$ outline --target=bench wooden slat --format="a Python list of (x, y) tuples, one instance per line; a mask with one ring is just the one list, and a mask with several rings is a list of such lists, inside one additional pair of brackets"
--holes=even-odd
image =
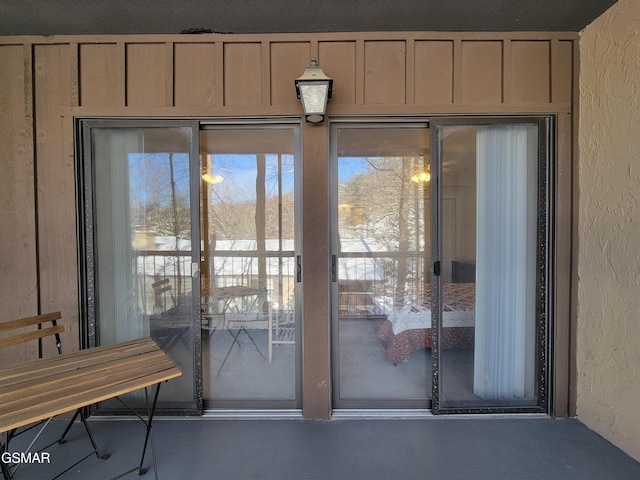
[[(118, 349), (106, 348), (98, 347), (80, 351), (70, 354), (65, 355), (65, 359), (64, 364), (74, 368), (80, 368), (93, 363), (107, 362), (115, 358), (129, 357), (143, 354), (157, 350), (157, 344), (139, 344), (131, 345), (127, 344), (126, 348)], [(43, 360), (36, 360), (32, 362), (38, 364), (38, 370), (44, 370), (51, 366), (56, 368), (60, 368), (60, 360), (55, 357), (51, 357)], [(32, 369), (32, 365), (25, 364), (23, 368), (18, 367), (8, 370), (8, 372), (29, 371)], [(92, 351), (91, 355), (87, 357), (86, 351)]]
[(93, 378), (97, 376), (109, 376), (121, 371), (132, 372), (138, 369), (168, 361), (162, 352), (155, 351), (148, 354), (122, 359), (117, 359), (107, 362), (94, 362), (84, 365), (80, 368), (74, 365), (64, 366), (56, 370), (56, 374), (36, 375), (27, 373), (21, 376), (13, 377), (0, 385), (0, 404), (8, 403), (13, 398), (20, 398), (17, 396), (35, 395), (39, 391), (46, 391), (53, 388), (59, 388), (72, 382), (79, 383), (82, 378)]
[(167, 287), (160, 288), (155, 290), (155, 294), (156, 296), (171, 290), (171, 286), (167, 286)]
[(52, 312), (50, 313), (8, 321), (0, 322), (0, 332), (3, 332), (21, 328), (31, 326), (50, 321), (59, 320), (61, 319), (61, 312)]
[[(3, 412), (14, 413), (20, 412), (27, 404), (38, 405), (45, 405), (49, 402), (59, 402), (68, 396), (84, 392), (90, 392), (108, 385), (115, 386), (125, 380), (137, 378), (162, 371), (171, 367), (171, 363), (166, 361), (160, 357), (153, 363), (142, 363), (132, 369), (130, 365), (110, 368), (106, 371), (95, 371), (86, 375), (81, 375), (61, 381), (53, 382), (46, 384), (31, 384), (23, 390), (15, 391), (4, 396), (0, 410), (0, 419)], [(56, 398), (50, 400), (52, 391), (56, 391)]]
[(123, 368), (132, 371), (148, 362), (153, 364), (162, 359), (163, 352), (156, 351), (143, 355), (121, 359), (114, 358), (103, 362), (93, 360), (89, 363), (80, 364), (76, 363), (60, 365), (60, 368), (47, 368), (43, 371), (27, 372), (17, 376), (6, 377), (0, 380), (0, 402), (13, 392), (24, 389), (28, 389), (32, 385), (46, 385), (53, 390), (63, 382), (78, 382), (83, 376), (100, 375), (108, 375), (110, 370)]
[[(76, 368), (92, 362), (102, 362), (107, 361), (111, 358), (120, 356), (126, 351), (128, 355), (139, 354), (149, 351), (157, 350), (157, 343), (143, 342), (141, 338), (140, 340), (128, 342), (123, 345), (109, 345), (91, 348), (92, 355), (88, 359), (86, 354), (87, 350), (83, 350), (65, 355), (65, 363), (70, 367)], [(51, 357), (44, 359), (35, 359), (24, 363), (7, 366), (6, 368), (0, 369), (0, 382), (26, 373), (32, 373), (34, 364), (38, 365), (38, 371), (43, 376), (48, 374), (47, 369), (49, 368), (56, 369), (61, 368), (59, 362), (58, 357)]]
[(64, 326), (62, 325), (55, 326), (18, 334), (8, 337), (0, 338), (0, 348), (3, 348), (24, 343), (24, 342), (34, 340), (58, 333), (64, 332)]

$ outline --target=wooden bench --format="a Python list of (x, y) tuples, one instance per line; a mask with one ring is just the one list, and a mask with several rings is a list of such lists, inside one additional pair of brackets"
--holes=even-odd
[[(77, 462), (83, 461), (94, 453), (101, 458), (82, 413), (84, 407), (150, 386), (156, 386), (152, 404), (147, 406), (149, 414), (146, 421), (141, 417), (147, 428), (140, 464), (126, 473), (138, 470), (139, 475), (144, 473), (143, 464), (151, 430), (151, 425), (161, 383), (182, 374), (152, 338), (145, 338), (112, 345), (103, 346), (43, 359), (37, 359), (20, 364), (0, 367), (0, 433), (43, 420), (51, 419), (55, 415), (76, 411), (75, 417), (80, 414), (95, 450)], [(6, 480), (13, 477), (6, 464), (2, 463), (2, 470)], [(5, 449), (0, 442), (0, 451)]]

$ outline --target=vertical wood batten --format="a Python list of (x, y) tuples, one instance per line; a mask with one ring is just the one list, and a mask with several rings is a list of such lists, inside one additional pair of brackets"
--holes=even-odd
[(502, 43), (503, 56), (502, 63), (502, 68), (503, 72), (502, 79), (502, 103), (508, 104), (512, 102), (512, 82), (513, 84), (512, 65), (513, 60), (512, 53), (512, 41), (506, 38)]
[(79, 44), (75, 42), (69, 43), (70, 49), (70, 83), (71, 87), (70, 98), (70, 106), (75, 107), (80, 105), (80, 76), (79, 67), (80, 69), (79, 60)]
[(214, 58), (214, 84), (213, 89), (214, 93), (213, 100), (213, 106), (219, 107), (224, 106), (225, 102), (224, 64), (224, 44), (221, 40), (215, 43)]
[(175, 86), (175, 70), (174, 43), (168, 41), (165, 45), (165, 73), (164, 75), (166, 84), (165, 85), (165, 106), (171, 107), (175, 106), (175, 94), (174, 90)]
[[(0, 118), (0, 162), (2, 166), (3, 184), (0, 190), (0, 264), (3, 272), (0, 276), (0, 304), (2, 308), (0, 320), (8, 320), (37, 314), (39, 310), (37, 273), (36, 216), (34, 185), (33, 132), (32, 44), (18, 45), (0, 45), (0, 104), (3, 108)], [(34, 345), (21, 345), (0, 350), (0, 364), (25, 361), (34, 357), (38, 353)]]
[[(71, 96), (70, 70), (72, 57), (69, 44), (35, 45), (34, 52), (34, 84), (36, 141), (35, 146), (37, 190), (37, 231), (40, 298), (42, 312), (61, 311), (65, 328), (62, 339), (66, 351), (78, 350), (78, 283), (75, 196), (75, 172), (72, 145), (64, 145), (71, 140), (65, 136), (64, 120), (59, 113), (60, 107), (68, 107)], [(46, 345), (45, 354), (53, 354), (55, 350), (52, 345)]]
[(260, 103), (263, 107), (273, 105), (272, 99), (271, 84), (271, 44), (267, 41), (263, 41), (261, 44), (261, 64), (260, 73), (261, 71), (262, 94)]
[(25, 126), (27, 133), (30, 137), (31, 142), (29, 155), (33, 164), (34, 158), (34, 150), (33, 148), (35, 140), (34, 117), (35, 100), (34, 99), (34, 81), (33, 44), (26, 44), (23, 48), (23, 65), (24, 101), (24, 112)]
[(355, 101), (355, 105), (363, 105), (365, 101), (365, 44), (364, 40), (361, 39), (356, 41), (356, 54), (355, 58), (356, 62), (355, 67), (356, 80)]
[(406, 67), (405, 78), (405, 103), (410, 105), (415, 103), (416, 68), (415, 47), (415, 39), (408, 39), (406, 42), (406, 50), (405, 63)]
[[(578, 245), (580, 192), (579, 188), (580, 176), (579, 172), (580, 168), (578, 157), (579, 153), (579, 104), (580, 92), (578, 79), (580, 75), (580, 56), (579, 41), (573, 42), (562, 42), (562, 44), (571, 46), (568, 53), (571, 57), (572, 72), (568, 80), (571, 85), (569, 93), (572, 101), (571, 146), (572, 180), (571, 184), (572, 188), (571, 202), (572, 226), (571, 233), (574, 240), (571, 245), (570, 309), (569, 328), (569, 350), (567, 357), (569, 363), (568, 374), (568, 383), (566, 387), (569, 391), (567, 399), (568, 403), (566, 412), (561, 410), (557, 415), (577, 416), (577, 359), (576, 350), (577, 346), (578, 288), (578, 258), (579, 250)], [(557, 384), (556, 388), (564, 388), (564, 384)]]
[(461, 104), (463, 100), (462, 97), (463, 72), (462, 51), (462, 41), (459, 37), (453, 40), (453, 104)]
[(571, 410), (569, 388), (573, 383), (570, 376), (571, 366), (570, 360), (572, 355), (571, 342), (571, 305), (572, 245), (571, 240), (573, 221), (573, 209), (571, 201), (573, 193), (572, 130), (572, 115), (568, 113), (559, 113), (557, 119), (557, 177), (556, 194), (557, 200), (555, 226), (557, 239), (555, 249), (556, 276), (555, 274), (556, 294), (555, 329), (553, 333), (553, 359), (554, 365), (552, 381), (553, 385), (553, 400), (552, 411), (555, 416), (562, 417), (567, 416)]
[(128, 73), (127, 64), (128, 60), (127, 49), (127, 44), (124, 42), (118, 42), (117, 45), (119, 57), (119, 61), (117, 65), (117, 69), (118, 77), (121, 82), (122, 88), (121, 92), (122, 98), (121, 98), (123, 106), (129, 106), (129, 99), (127, 87), (128, 81)]

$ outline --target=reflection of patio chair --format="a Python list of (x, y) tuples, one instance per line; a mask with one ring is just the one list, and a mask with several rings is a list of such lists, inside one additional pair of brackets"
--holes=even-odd
[(272, 363), (273, 345), (290, 344), (295, 345), (295, 322), (291, 312), (279, 311), (274, 312), (270, 305), (269, 307), (268, 317), (269, 333), (269, 363)]
[(172, 302), (175, 303), (174, 299), (170, 292), (171, 292), (171, 285), (169, 284), (169, 280), (170, 279), (167, 278), (154, 282), (151, 286), (154, 292), (154, 314), (159, 314), (164, 312), (167, 310), (166, 306), (167, 302), (166, 299), (168, 293), (171, 296)]
[[(151, 286), (154, 291), (154, 314), (149, 316), (150, 324), (150, 334), (164, 351), (169, 351), (180, 341), (186, 348), (191, 349), (185, 338), (190, 328), (190, 319), (189, 312), (183, 309), (179, 309), (175, 299), (171, 293), (172, 288), (167, 278), (166, 278), (155, 282)], [(167, 309), (167, 295), (170, 296), (172, 303), (171, 307)]]
[[(225, 365), (235, 345), (241, 347), (240, 335), (244, 333), (260, 356), (266, 360), (251, 334), (252, 329), (264, 329), (266, 321), (262, 313), (256, 313), (258, 299), (266, 297), (267, 292), (266, 288), (254, 288), (241, 285), (222, 287), (202, 287), (201, 322), (204, 330), (208, 330), (210, 338), (218, 328), (227, 331), (232, 338), (232, 342), (216, 374), (220, 375), (221, 371)], [(211, 309), (216, 313), (210, 313)]]
[(370, 315), (374, 313), (374, 293), (370, 291), (361, 291), (341, 290), (339, 293), (339, 313), (341, 317), (356, 318), (365, 315)]

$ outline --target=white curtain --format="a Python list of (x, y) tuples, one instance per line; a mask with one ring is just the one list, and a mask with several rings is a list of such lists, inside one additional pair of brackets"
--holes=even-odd
[(534, 394), (535, 378), (535, 332), (537, 189), (537, 125), (494, 125), (477, 128), (477, 196), (476, 295), (474, 393), (484, 400), (506, 400), (531, 399)]
[(96, 209), (97, 217), (97, 238), (99, 305), (99, 328), (101, 344), (115, 343), (142, 337), (145, 332), (145, 325), (137, 307), (135, 290), (136, 280), (135, 260), (131, 242), (132, 236), (130, 216), (129, 165), (129, 154), (142, 151), (143, 145), (142, 132), (138, 129), (96, 129), (94, 133)]

